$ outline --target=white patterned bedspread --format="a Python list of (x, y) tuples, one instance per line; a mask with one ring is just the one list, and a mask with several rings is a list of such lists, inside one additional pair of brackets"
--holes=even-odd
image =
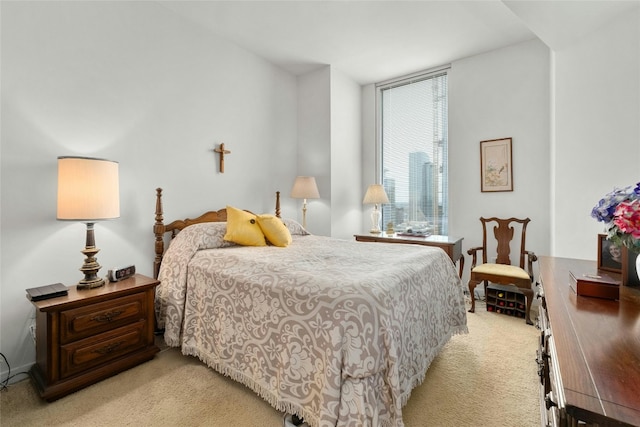
[(453, 334), (467, 332), (463, 289), (452, 261), (441, 249), (417, 245), (368, 243), (297, 234), (289, 247), (242, 247), (223, 242), (226, 223), (207, 223), (187, 227), (173, 240), (163, 259), (156, 297), (156, 311), (159, 327), (164, 327), (166, 344), (181, 347), (183, 354), (196, 356), (216, 370), (248, 386), (278, 410), (299, 415), (312, 427), (339, 426), (403, 426), (402, 410), (413, 388), (421, 383), (431, 362)]

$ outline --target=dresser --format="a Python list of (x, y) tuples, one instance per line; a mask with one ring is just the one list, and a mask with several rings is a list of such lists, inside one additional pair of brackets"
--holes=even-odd
[(541, 332), (540, 346), (537, 357), (541, 382), (540, 390), (542, 426), (640, 426), (640, 289), (624, 286), (620, 288), (620, 300), (611, 300), (577, 295), (570, 285), (570, 274), (597, 273), (596, 263), (592, 261), (539, 256), (541, 302), (538, 322)]
[(367, 242), (401, 243), (404, 244), (416, 244), (435, 247), (438, 247), (444, 250), (454, 263), (459, 263), (459, 275), (462, 276), (464, 265), (464, 257), (462, 253), (462, 242), (463, 238), (454, 237), (442, 235), (432, 235), (424, 237), (418, 236), (403, 236), (396, 234), (387, 234), (385, 231), (377, 234), (358, 234), (354, 235), (356, 241)]
[(100, 288), (78, 290), (75, 286), (69, 287), (68, 295), (39, 301), (32, 301), (36, 309), (36, 363), (30, 372), (41, 397), (48, 401), (52, 401), (148, 360), (152, 358), (159, 350), (154, 341), (154, 293), (159, 281), (137, 274), (120, 282), (108, 283)]

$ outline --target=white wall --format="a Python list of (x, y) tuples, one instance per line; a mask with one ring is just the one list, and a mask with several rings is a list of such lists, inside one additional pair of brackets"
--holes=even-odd
[(627, 13), (594, 33), (555, 53), (553, 75), (555, 88), (554, 145), (552, 152), (555, 161), (553, 190), (554, 194), (554, 205), (552, 213), (554, 220), (552, 253), (557, 256), (596, 259), (597, 253), (596, 235), (604, 231), (603, 224), (590, 217), (591, 209), (604, 195), (615, 187), (622, 187), (637, 183), (640, 179), (640, 14), (637, 8), (633, 13)]
[(331, 237), (353, 239), (353, 235), (360, 231), (362, 212), (362, 200), (364, 196), (360, 188), (361, 176), (361, 105), (360, 86), (340, 72), (332, 69), (331, 76), (331, 194)]
[[(549, 254), (550, 228), (550, 168), (549, 164), (550, 128), (549, 72), (550, 56), (549, 49), (540, 41), (534, 40), (453, 62), (449, 76), (449, 155), (450, 235), (463, 237), (464, 254), (469, 247), (482, 245), (480, 217), (528, 217), (532, 220), (527, 229), (527, 248), (540, 255)], [(513, 176), (514, 188), (512, 192), (480, 192), (480, 141), (512, 137)], [(472, 261), (467, 256), (467, 266)]]
[[(297, 159), (298, 169), (298, 175), (315, 176), (320, 198), (307, 200), (306, 226), (312, 234), (330, 236), (331, 232), (331, 137), (331, 67), (327, 66), (298, 78), (298, 155)], [(298, 220), (302, 223), (302, 200), (298, 204)]]
[[(362, 164), (361, 181), (362, 200), (369, 185), (376, 183), (381, 183), (379, 168), (376, 164), (379, 152), (376, 140), (377, 136), (376, 121), (376, 114), (377, 110), (376, 99), (376, 90), (375, 85), (368, 85), (363, 87), (361, 91), (362, 101), (362, 149), (361, 158)], [(370, 216), (373, 206), (368, 205), (363, 207), (363, 214), (360, 225), (359, 232), (367, 231), (371, 229), (372, 224)]]
[[(25, 288), (57, 282), (71, 284), (80, 280), (85, 233), (84, 225), (56, 221), (57, 155), (81, 155), (102, 157), (120, 161), (121, 218), (96, 225), (96, 244), (101, 250), (97, 256), (104, 275), (110, 267), (133, 263), (142, 274), (152, 275), (155, 187), (164, 187), (165, 220), (189, 217), (230, 204), (258, 212), (273, 212), (274, 194), (277, 189), (288, 195), (296, 173), (297, 113), (297, 79), (260, 58), (185, 21), (163, 7), (146, 2), (3, 2), (1, 20), (2, 53), (1, 62), (2, 107), (1, 148), (1, 318), (0, 350), (8, 359), (14, 373), (35, 361), (34, 345), (26, 331), (34, 310), (25, 297)], [(211, 149), (223, 141), (229, 150), (224, 175), (218, 172), (218, 159)], [(296, 203), (283, 196), (283, 215), (295, 215)]]

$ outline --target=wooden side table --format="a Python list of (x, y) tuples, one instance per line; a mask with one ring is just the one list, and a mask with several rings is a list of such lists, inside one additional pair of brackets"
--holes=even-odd
[(462, 277), (464, 266), (464, 257), (462, 253), (462, 238), (440, 235), (431, 235), (426, 237), (410, 236), (400, 236), (396, 234), (387, 234), (385, 231), (378, 234), (358, 234), (354, 235), (356, 241), (367, 242), (401, 243), (406, 244), (416, 244), (428, 246), (439, 247), (444, 250), (454, 263), (459, 263), (459, 276)]
[(137, 274), (130, 278), (119, 282), (109, 283), (99, 288), (78, 290), (75, 286), (68, 287), (68, 295), (39, 301), (32, 301), (36, 309), (36, 363), (31, 369), (32, 377), (41, 397), (48, 401), (52, 401), (153, 358), (159, 350), (154, 341), (154, 291), (159, 281)]

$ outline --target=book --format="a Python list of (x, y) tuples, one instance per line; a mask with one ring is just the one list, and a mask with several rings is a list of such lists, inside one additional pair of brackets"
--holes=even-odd
[(398, 236), (417, 237), (427, 237), (431, 236), (431, 232), (425, 231), (416, 231), (414, 232), (397, 232), (396, 235)]
[(68, 295), (68, 288), (61, 283), (56, 283), (52, 284), (33, 288), (26, 289), (27, 297), (32, 301), (36, 301)]
[(619, 274), (605, 272), (600, 269), (595, 271), (570, 271), (570, 284), (572, 288), (578, 295), (595, 297), (615, 300), (619, 299), (619, 288), (622, 282)]

